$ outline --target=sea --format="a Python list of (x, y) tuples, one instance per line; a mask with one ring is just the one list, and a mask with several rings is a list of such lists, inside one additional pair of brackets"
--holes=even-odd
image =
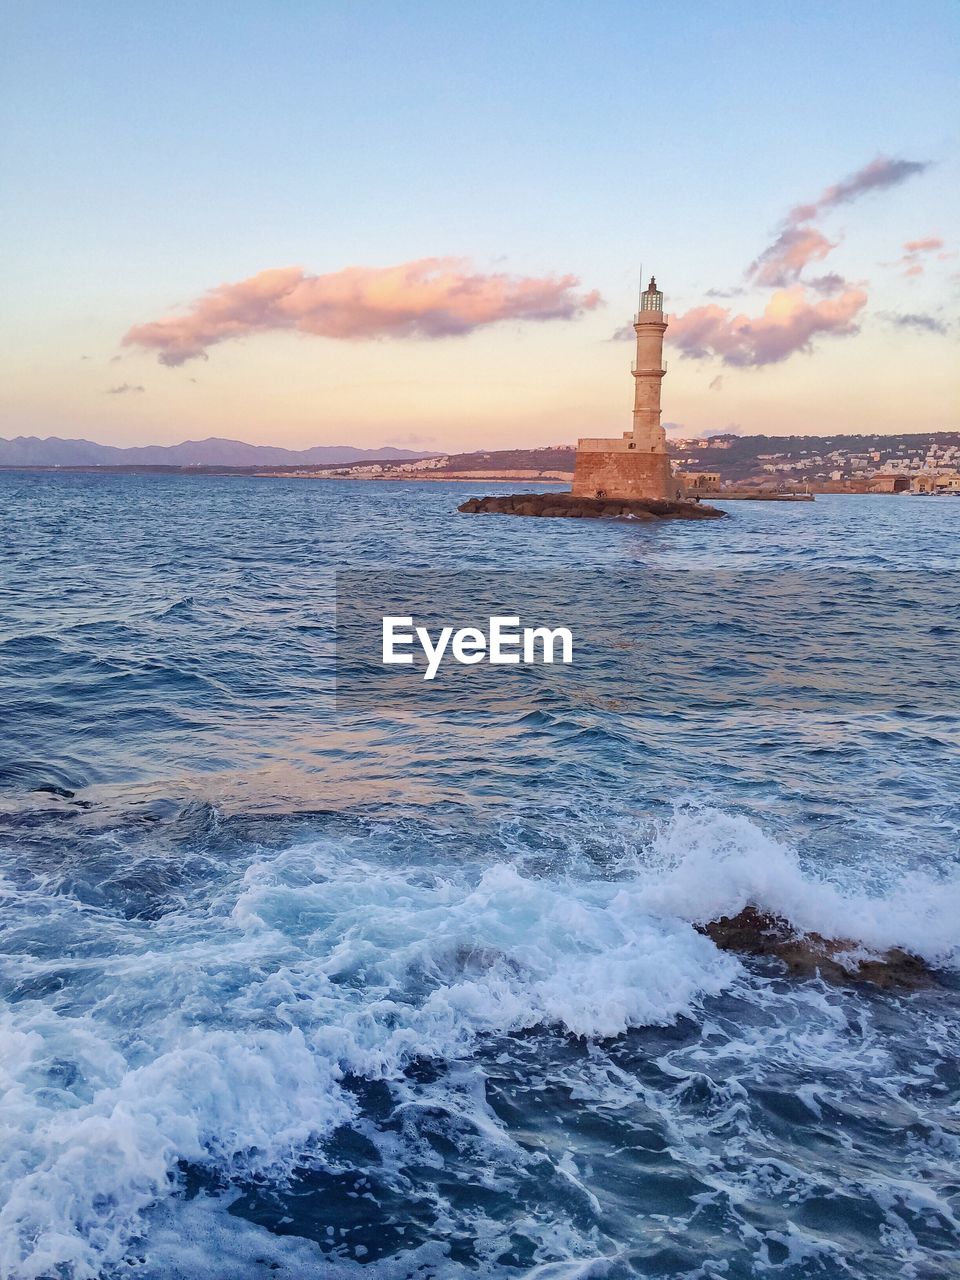
[[(8, 471), (0, 475), (0, 1269), (3, 1280), (579, 1278), (947, 1280), (960, 1274), (960, 502), (944, 497), (818, 496), (814, 503), (728, 502), (726, 519), (651, 523), (457, 514), (464, 498), (517, 486)], [(398, 666), (386, 676), (342, 618), (355, 603), (469, 612), (483, 591), (504, 613), (570, 623), (583, 662), (438, 674)], [(850, 981), (790, 972), (779, 959), (719, 949), (702, 928), (747, 906), (847, 946)], [(855, 961), (892, 947), (922, 958), (927, 978), (916, 988), (858, 982)]]

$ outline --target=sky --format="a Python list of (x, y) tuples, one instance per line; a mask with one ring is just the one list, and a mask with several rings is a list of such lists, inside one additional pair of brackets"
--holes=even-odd
[(298, 448), (322, 443), (455, 450), (545, 446), (630, 428), (632, 329), (640, 271), (655, 271), (669, 317), (662, 415), (675, 434), (929, 431), (959, 428), (960, 173), (957, 87), (960, 11), (952, 0), (781, 3), (617, 0), (477, 0), (471, 5), (409, 0), (129, 4), (126, 0), (0, 0), (0, 230), (6, 250), (0, 269), (0, 436), (55, 435), (126, 445), (220, 436)]

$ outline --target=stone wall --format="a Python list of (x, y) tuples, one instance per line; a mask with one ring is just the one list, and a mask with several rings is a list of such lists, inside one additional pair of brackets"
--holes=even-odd
[(599, 490), (609, 498), (647, 498), (671, 501), (682, 495), (682, 483), (672, 475), (669, 457), (661, 453), (644, 453), (629, 451), (586, 451), (578, 449), (572, 491), (575, 496), (596, 497)]

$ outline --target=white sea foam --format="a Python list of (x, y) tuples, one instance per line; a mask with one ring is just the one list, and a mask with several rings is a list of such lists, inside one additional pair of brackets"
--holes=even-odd
[(849, 940), (876, 949), (903, 947), (936, 964), (956, 964), (960, 958), (960, 878), (940, 878), (914, 871), (895, 879), (880, 865), (838, 868), (819, 874), (803, 867), (795, 851), (766, 834), (749, 819), (715, 809), (685, 808), (659, 829), (650, 849), (643, 856), (641, 907), (655, 915), (678, 916), (694, 922), (706, 922), (753, 905), (787, 919), (799, 930)]
[[(45, 1277), (65, 1266), (70, 1277), (96, 1277), (103, 1263), (115, 1261), (141, 1228), (141, 1212), (171, 1190), (170, 1178), (178, 1160), (213, 1162), (222, 1172), (281, 1173), (311, 1139), (349, 1116), (351, 1110), (335, 1085), (338, 1073), (330, 1062), (311, 1052), (296, 1029), (281, 1033), (250, 1028), (231, 1032), (172, 1027), (168, 1047), (136, 1066), (137, 1053), (121, 1055), (93, 1019), (65, 1019), (44, 1011), (15, 1011), (0, 1022), (0, 1207), (0, 1273), (5, 1277)], [(69, 1084), (55, 1087), (66, 1066)]]
[(729, 982), (739, 966), (681, 921), (658, 922), (642, 912), (635, 888), (604, 881), (578, 884), (528, 880), (507, 864), (458, 875), (376, 868), (363, 861), (344, 862), (338, 845), (319, 844), (295, 848), (249, 866), (226, 918), (222, 901), (203, 914), (177, 913), (152, 928), (130, 924), (129, 951), (104, 959), (84, 991), (85, 1011), (72, 1017), (32, 1000), (11, 1007), (0, 1025), (0, 1150), (0, 1274), (37, 1280), (59, 1265), (75, 1278), (94, 1278), (105, 1263), (116, 1262), (141, 1229), (144, 1209), (171, 1191), (178, 1161), (208, 1163), (226, 1176), (247, 1172), (282, 1176), (312, 1144), (350, 1116), (352, 1106), (339, 1082), (344, 1071), (372, 1078), (395, 1078), (418, 1055), (450, 1060), (470, 1051), (478, 1035), (553, 1024), (579, 1036), (615, 1036), (631, 1025), (668, 1022)]
[[(940, 962), (956, 954), (956, 886), (918, 878), (895, 885), (883, 895), (810, 876), (792, 853), (743, 818), (686, 810), (660, 830), (631, 873), (609, 878), (532, 879), (512, 866), (393, 867), (376, 862), (365, 846), (319, 841), (260, 858), (201, 910), (173, 912), (158, 922), (130, 922), (120, 934), (123, 950), (91, 962), (63, 999), (25, 1000), (9, 1007), (0, 1024), (0, 1272), (6, 1280), (39, 1280), (55, 1272), (73, 1280), (91, 1280), (119, 1262), (146, 1229), (148, 1209), (176, 1191), (179, 1162), (207, 1165), (221, 1177), (265, 1175), (279, 1182), (355, 1111), (344, 1075), (396, 1081), (416, 1057), (451, 1060), (470, 1054), (479, 1038), (548, 1025), (582, 1038), (615, 1037), (631, 1027), (668, 1024), (743, 979), (743, 967), (690, 925), (751, 903), (788, 916), (798, 927), (854, 938), (869, 946), (904, 945)], [(480, 1099), (470, 1113), (489, 1148), (511, 1141)], [(55, 962), (34, 957), (23, 964), (32, 979), (56, 968)], [(52, 944), (63, 899), (49, 913)], [(96, 933), (96, 912), (87, 912), (83, 926)]]

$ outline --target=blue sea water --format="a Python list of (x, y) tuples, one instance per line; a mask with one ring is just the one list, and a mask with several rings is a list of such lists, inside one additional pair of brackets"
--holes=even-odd
[[(0, 476), (0, 1269), (3, 1280), (192, 1277), (703, 1277), (903, 1277), (938, 1280), (960, 1271), (960, 914), (957, 636), (960, 502), (938, 499), (821, 497), (813, 504), (730, 503), (727, 521), (642, 524), (457, 515), (463, 485), (7, 472)], [(531, 677), (491, 706), (439, 691), (422, 701), (334, 700), (352, 655), (336, 652), (335, 571), (370, 577), (421, 571), (469, 582), (512, 572), (616, 597), (614, 652), (656, 634), (663, 659), (715, 635), (715, 661), (671, 674), (670, 698), (644, 702), (627, 666), (605, 666), (597, 683)], [(722, 952), (695, 927), (751, 903), (868, 954), (903, 946), (933, 966), (932, 985), (914, 992), (793, 977), (776, 962)], [(775, 620), (819, 582), (835, 607), (824, 655), (843, 664), (833, 706), (813, 670), (790, 672), (791, 700), (759, 694), (743, 714), (741, 636), (720, 617), (734, 583), (763, 582), (764, 613)], [(790, 661), (769, 637), (763, 661)]]

